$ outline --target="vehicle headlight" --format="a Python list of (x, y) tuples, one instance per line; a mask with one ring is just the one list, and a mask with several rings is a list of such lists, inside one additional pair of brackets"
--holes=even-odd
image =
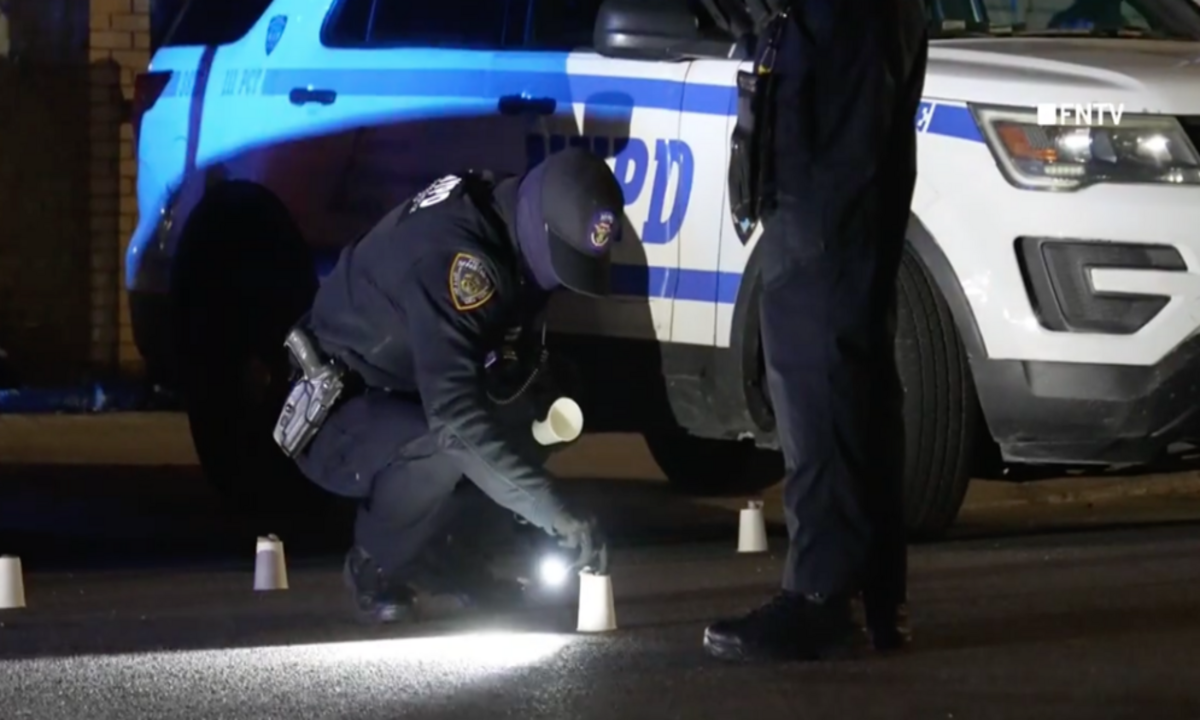
[(1088, 125), (1038, 125), (1036, 109), (1030, 108), (1006, 108), (971, 105), (975, 118), (1006, 179), (1016, 187), (1037, 190), (1073, 190), (1100, 183), (1150, 183), (1191, 185), (1200, 184), (1200, 157), (1178, 121), (1170, 116), (1124, 114), (1118, 124), (1109, 120)]

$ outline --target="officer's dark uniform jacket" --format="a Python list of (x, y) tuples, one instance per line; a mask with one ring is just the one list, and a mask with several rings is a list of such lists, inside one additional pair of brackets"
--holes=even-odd
[(520, 324), (545, 297), (543, 292), (526, 290), (515, 247), (492, 198), (493, 181), (483, 176), (468, 175), (442, 199), (421, 194), (391, 212), (356, 244), (345, 249), (333, 273), (323, 281), (307, 324), (324, 351), (344, 363), (369, 386), (407, 395), (423, 406), (437, 448), (453, 457), (464, 474), (501, 505), (549, 531), (559, 508), (546, 472), (508, 442), (488, 406), (484, 380), (486, 354), (500, 345), (510, 327)]

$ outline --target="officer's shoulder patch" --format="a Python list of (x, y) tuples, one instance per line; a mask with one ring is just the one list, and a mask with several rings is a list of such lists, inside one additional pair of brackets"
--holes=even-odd
[(448, 199), (463, 182), (463, 178), (458, 175), (447, 175), (437, 180), (414, 196), (409, 205), (408, 213), (414, 213), (419, 210), (434, 206)]
[(463, 312), (481, 307), (491, 300), (495, 293), (495, 283), (489, 268), (482, 259), (469, 253), (459, 252), (454, 257), (450, 265), (449, 278), (449, 285), (451, 300), (456, 310)]

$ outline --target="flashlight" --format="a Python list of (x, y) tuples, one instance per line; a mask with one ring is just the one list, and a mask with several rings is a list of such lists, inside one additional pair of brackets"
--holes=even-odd
[(551, 587), (561, 587), (568, 579), (570, 574), (571, 566), (569, 562), (559, 554), (554, 553), (544, 556), (539, 567), (539, 576), (542, 584)]
[[(538, 568), (538, 574), (540, 582), (544, 587), (559, 588), (566, 584), (570, 578), (573, 572), (588, 571), (600, 574), (607, 574), (608, 561), (607, 556), (607, 545), (601, 545), (599, 552), (595, 555), (596, 564), (585, 564), (581, 561), (572, 562), (568, 557), (559, 552), (550, 552), (542, 556)], [(591, 558), (592, 554), (589, 548), (584, 550), (583, 557)]]

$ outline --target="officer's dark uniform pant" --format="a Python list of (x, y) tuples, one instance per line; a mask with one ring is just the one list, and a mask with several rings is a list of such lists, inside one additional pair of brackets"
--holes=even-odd
[(836, 597), (862, 589), (879, 604), (905, 601), (906, 554), (903, 517), (903, 393), (896, 368), (894, 342), (896, 282), (916, 173), (914, 119), (925, 75), (923, 50), (912, 73), (896, 73), (902, 49), (883, 50), (880, 38), (896, 29), (870, 28), (877, 10), (853, 2), (801, 4), (825, 15), (808, 21), (829, 34), (822, 43), (798, 36), (795, 25), (788, 28), (780, 51), (776, 138), (777, 207), (766, 219), (761, 243), (763, 288), (760, 306), (768, 384), (787, 466), (784, 496), (791, 543), (783, 584), (790, 591)]
[(361, 500), (355, 527), (355, 543), (369, 553), (384, 571), (404, 576), (412, 571), (427, 547), (442, 540), (457, 528), (467, 528), (473, 537), (501, 532), (513, 518), (464, 478), (448, 457), (438, 452), (420, 403), (373, 389), (361, 394), (347, 400), (333, 412), (306, 450), (297, 459), (301, 471), (311, 480), (331, 493)]
[[(790, 591), (829, 596), (851, 592), (869, 577), (888, 589), (891, 603), (904, 601), (905, 549), (902, 502), (903, 452), (902, 392), (894, 363), (892, 311), (883, 295), (893, 286), (901, 242), (890, 248), (857, 243), (853, 251), (828, 250), (812, 258), (795, 258), (789, 270), (764, 283), (761, 307), (767, 378), (787, 466), (783, 498), (791, 543), (783, 584)], [(762, 243), (785, 243), (776, 233), (797, 235), (784, 207), (766, 227)]]

